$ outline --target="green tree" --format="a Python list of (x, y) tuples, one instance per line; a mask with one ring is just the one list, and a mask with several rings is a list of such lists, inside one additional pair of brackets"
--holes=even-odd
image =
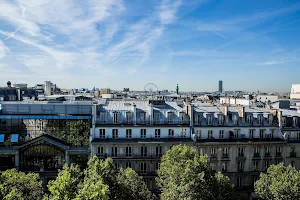
[(152, 195), (152, 194), (147, 187), (142, 177), (138, 176), (138, 175), (133, 169), (129, 168), (125, 169), (125, 170), (121, 168), (119, 172), (118, 179), (118, 183), (124, 187), (125, 188), (124, 192), (126, 192), (126, 196), (127, 196), (132, 200), (149, 200), (153, 198)]
[(48, 185), (48, 189), (50, 193), (49, 198), (49, 199), (54, 200), (64, 200), (75, 199), (77, 192), (77, 188), (83, 179), (82, 174), (78, 165), (71, 164), (69, 167), (66, 163), (63, 168), (63, 170), (60, 170), (56, 179), (54, 180), (49, 181)]
[(6, 200), (24, 200), (41, 199), (43, 198), (43, 194), (42, 181), (40, 180), (39, 175), (34, 173), (30, 173), (26, 174), (22, 172), (19, 172), (15, 169), (11, 169), (3, 172), (2, 173), (0, 179), (0, 195), (1, 199)]
[(158, 186), (160, 187), (162, 200), (175, 200), (179, 199), (186, 200), (208, 200), (212, 199), (219, 200), (226, 200), (232, 199), (234, 190), (232, 185), (230, 185), (228, 177), (225, 176), (219, 173), (216, 174), (211, 168), (207, 157), (203, 156), (197, 156), (194, 148), (184, 145), (176, 145), (162, 157), (160, 167), (158, 171), (158, 176), (156, 179)]
[(102, 178), (103, 183), (109, 187), (109, 189), (108, 193), (109, 199), (114, 199), (119, 200), (124, 199), (124, 194), (122, 185), (118, 184), (117, 180), (118, 174), (118, 170), (114, 168), (113, 161), (110, 157), (104, 161), (103, 160), (99, 160), (96, 156), (94, 156), (89, 160), (87, 169), (85, 171), (85, 178), (88, 180), (85, 182), (93, 183), (95, 184), (99, 179), (101, 180)]
[(78, 194), (76, 198), (76, 200), (108, 200), (109, 198), (108, 194), (109, 190), (108, 191), (108, 186), (103, 183), (101, 177), (98, 177), (97, 175), (98, 180), (95, 179), (90, 177), (85, 177), (84, 182), (81, 186), (78, 192)]
[(267, 173), (261, 173), (259, 180), (257, 180), (254, 187), (256, 193), (261, 199), (266, 200), (291, 200), (300, 199), (300, 172), (290, 165), (286, 167), (282, 163), (277, 165), (273, 165), (268, 168)]

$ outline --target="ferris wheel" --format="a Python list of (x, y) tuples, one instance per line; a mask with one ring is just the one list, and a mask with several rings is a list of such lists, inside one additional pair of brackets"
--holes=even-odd
[(157, 88), (156, 84), (152, 83), (149, 83), (145, 85), (144, 90), (146, 93), (154, 94), (158, 93), (158, 86)]

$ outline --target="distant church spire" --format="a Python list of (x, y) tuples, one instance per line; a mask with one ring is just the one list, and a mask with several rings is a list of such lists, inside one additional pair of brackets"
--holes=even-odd
[(176, 94), (179, 94), (179, 88), (178, 83), (176, 89)]

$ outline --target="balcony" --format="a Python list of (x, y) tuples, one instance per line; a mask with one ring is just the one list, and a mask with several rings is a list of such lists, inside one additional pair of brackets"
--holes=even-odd
[(278, 157), (282, 157), (282, 153), (280, 152), (276, 152), (275, 157), (280, 158)]
[(154, 155), (146, 154), (98, 154), (97, 156), (100, 158), (106, 158), (110, 157), (114, 159), (155, 159), (159, 160), (161, 158), (160, 154), (155, 155), (154, 153)]
[(210, 160), (217, 160), (218, 158), (217, 159), (217, 154), (211, 154), (210, 156)]
[(116, 122), (112, 120), (104, 120), (106, 121), (100, 120), (96, 120), (96, 124), (98, 125), (102, 124), (101, 125), (138, 125), (167, 125), (172, 126), (176, 125), (181, 126), (188, 126), (190, 125), (190, 121), (188, 120), (183, 120), (185, 121), (179, 120), (171, 120), (173, 121), (167, 120), (155, 120), (149, 121), (151, 120), (145, 120), (129, 121), (125, 119), (126, 120), (121, 120)]
[(290, 157), (296, 157), (296, 152), (290, 152)]
[(260, 153), (254, 153), (253, 158), (253, 160), (260, 160), (261, 158)]
[(246, 156), (245, 158), (244, 154), (239, 154), (237, 158), (236, 156), (236, 160), (239, 161), (245, 161), (246, 160)]
[(227, 161), (225, 160), (230, 161), (229, 154), (223, 154), (221, 158), (222, 161)]

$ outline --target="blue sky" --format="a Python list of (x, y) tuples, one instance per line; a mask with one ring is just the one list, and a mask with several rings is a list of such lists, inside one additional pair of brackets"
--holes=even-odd
[(300, 2), (284, 0), (225, 0), (87, 0), (0, 0), (0, 85), (5, 85), (7, 80), (20, 83), (25, 82), (32, 86), (45, 80), (50, 80), (62, 88), (91, 87), (121, 89), (126, 86), (131, 89), (142, 90), (147, 83), (154, 82), (161, 89), (175, 89), (177, 82), (181, 90), (188, 91), (217, 91), (218, 81), (223, 80), (224, 90), (271, 91), (289, 91), (292, 83), (300, 83)]

